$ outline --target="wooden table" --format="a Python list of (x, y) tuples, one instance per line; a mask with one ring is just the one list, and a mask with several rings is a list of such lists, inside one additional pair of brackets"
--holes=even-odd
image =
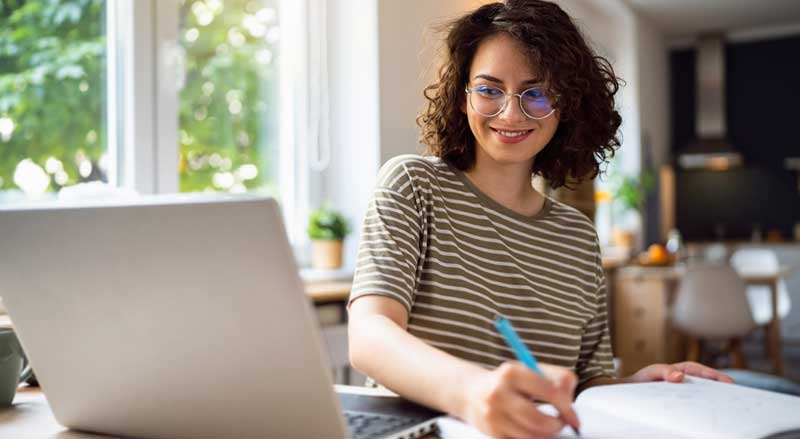
[[(27, 387), (19, 390), (15, 398), (13, 406), (9, 408), (0, 409), (0, 438), (16, 438), (57, 439), (109, 439), (113, 437), (69, 430), (57, 422), (50, 408), (45, 396), (39, 388), (33, 387)], [(335, 386), (337, 392), (387, 395), (386, 391), (356, 386), (340, 386)], [(429, 435), (422, 439), (436, 439), (435, 435)]]
[(305, 282), (306, 291), (307, 295), (311, 298), (315, 305), (320, 305), (334, 303), (346, 303), (352, 287), (352, 283), (344, 281), (321, 281), (317, 282)]

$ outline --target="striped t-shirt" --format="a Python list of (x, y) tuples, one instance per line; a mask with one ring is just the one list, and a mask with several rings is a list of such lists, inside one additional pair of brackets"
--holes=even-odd
[(590, 220), (574, 209), (547, 197), (542, 210), (534, 216), (525, 216), (506, 208), (485, 195), (460, 171), (437, 158), (406, 155), (393, 158), (383, 166), (365, 218), (350, 303), (364, 295), (380, 295), (399, 301), (409, 312), (408, 331), (431, 345), (458, 357), (492, 368), (515, 357), (492, 324), (498, 314), (510, 320), (521, 337), (541, 362), (572, 368), (582, 382), (600, 375), (614, 376), (607, 319), (606, 294), (596, 234)]

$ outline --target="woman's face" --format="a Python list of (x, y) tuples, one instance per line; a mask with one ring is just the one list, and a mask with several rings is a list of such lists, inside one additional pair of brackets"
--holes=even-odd
[[(471, 130), (476, 140), (476, 162), (489, 160), (502, 164), (525, 164), (532, 166), (534, 158), (548, 143), (555, 133), (559, 123), (557, 110), (544, 119), (531, 119), (521, 110), (519, 97), (510, 97), (505, 107), (499, 114), (489, 117), (479, 114), (470, 103), (469, 99), (478, 97), (467, 95), (462, 111), (466, 112)], [(471, 64), (468, 87), (473, 90), (482, 86), (489, 86), (497, 88), (507, 93), (518, 93), (538, 85), (544, 86), (541, 79), (523, 52), (520, 44), (507, 35), (499, 34), (488, 38), (479, 45)]]

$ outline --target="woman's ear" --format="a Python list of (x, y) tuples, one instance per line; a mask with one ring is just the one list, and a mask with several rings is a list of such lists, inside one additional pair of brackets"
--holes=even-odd
[(462, 112), (462, 113), (467, 114), (466, 99), (462, 99), (461, 101), (460, 108)]

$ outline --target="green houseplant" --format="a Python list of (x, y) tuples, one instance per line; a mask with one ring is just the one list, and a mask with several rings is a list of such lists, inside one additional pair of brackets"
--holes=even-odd
[(646, 194), (655, 186), (655, 178), (653, 172), (644, 169), (640, 175), (626, 175), (618, 174), (612, 177), (610, 188), (611, 196), (616, 212), (612, 214), (616, 223), (612, 231), (612, 239), (615, 246), (633, 249), (635, 245), (636, 232), (640, 227), (641, 220), (640, 215), (645, 203)]
[(312, 248), (311, 263), (313, 268), (324, 269), (332, 269), (339, 268), (342, 264), (342, 255), (343, 241), (350, 231), (347, 220), (338, 212), (331, 209), (327, 203), (321, 207), (310, 212), (307, 233), (312, 242)]

